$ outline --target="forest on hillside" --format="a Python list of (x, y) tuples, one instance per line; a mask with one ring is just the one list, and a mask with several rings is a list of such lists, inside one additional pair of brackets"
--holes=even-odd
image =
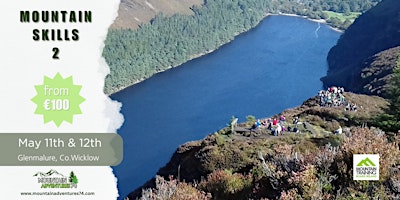
[(208, 52), (215, 49), (231, 40), (238, 34), (248, 30), (255, 26), (269, 13), (288, 13), (306, 16), (316, 19), (326, 19), (333, 25), (344, 28), (351, 24), (350, 20), (342, 21), (335, 17), (330, 17), (325, 11), (337, 12), (345, 15), (355, 12), (364, 12), (376, 4), (380, 0), (272, 0), (268, 1), (248, 0), (206, 0), (203, 6), (196, 6), (192, 8), (194, 16), (175, 14), (171, 18), (159, 13), (149, 24), (142, 24), (138, 30), (124, 29), (109, 29), (103, 52), (103, 56), (110, 67), (110, 74), (106, 77), (104, 93), (111, 94), (137, 82), (148, 78), (156, 73), (181, 64), (194, 57)]

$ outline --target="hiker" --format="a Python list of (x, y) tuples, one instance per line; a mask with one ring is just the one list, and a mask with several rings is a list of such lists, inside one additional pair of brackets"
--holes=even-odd
[(296, 117), (293, 119), (293, 124), (297, 125), (299, 121), (299, 117), (298, 116), (294, 116)]
[(251, 130), (251, 131), (259, 128), (261, 124), (260, 120), (257, 120), (252, 126), (250, 130)]
[(346, 111), (350, 111), (351, 109), (351, 104), (352, 103), (348, 102), (345, 108)]
[(338, 88), (334, 86), (333, 88), (332, 86), (333, 94), (337, 94), (338, 92)]
[(281, 114), (280, 119), (280, 124), (283, 125), (286, 119), (283, 114), (282, 116)]
[(350, 108), (351, 111), (355, 111), (356, 113), (357, 109), (357, 105), (354, 103), (353, 103)]
[(319, 100), (320, 102), (320, 106), (323, 106), (325, 101), (324, 100), (325, 94), (323, 90), (320, 90), (318, 94)]
[(344, 105), (344, 101), (345, 103), (344, 99), (345, 99), (342, 93), (340, 93), (339, 96), (340, 105)]
[(276, 118), (274, 118), (273, 121), (273, 126), (276, 126), (278, 122)]
[(263, 120), (261, 123), (262, 126), (267, 126), (267, 120)]
[(320, 97), (324, 96), (324, 91), (322, 90), (321, 89), (318, 93), (319, 98)]
[(256, 128), (257, 128), (261, 126), (261, 121), (258, 119), (255, 124), (256, 124)]
[(344, 87), (339, 87), (339, 93), (342, 94), (344, 93)]
[(256, 123), (255, 123), (251, 126), (250, 131), (251, 131), (255, 130), (257, 127)]
[(340, 125), (339, 127), (336, 131), (335, 129), (335, 134), (342, 134), (342, 127)]
[(277, 126), (274, 132), (275, 137), (276, 136), (279, 136), (281, 134), (282, 128), (278, 123)]
[(327, 106), (330, 107), (332, 106), (332, 97), (330, 92), (327, 97)]

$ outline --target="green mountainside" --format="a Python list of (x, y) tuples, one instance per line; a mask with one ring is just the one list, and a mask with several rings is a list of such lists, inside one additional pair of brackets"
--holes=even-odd
[(397, 66), (398, 60), (400, 56), (400, 46), (385, 50), (374, 55), (368, 58), (363, 64), (361, 72), (361, 78), (359, 81), (359, 88), (358, 92), (364, 93), (366, 94), (377, 95), (385, 97), (389, 97), (388, 91), (390, 83), (391, 78), (394, 70)]
[[(119, 17), (114, 23), (108, 34), (103, 54), (112, 71), (106, 80), (105, 93), (111, 94), (157, 73), (178, 65), (197, 56), (207, 53), (232, 40), (237, 35), (254, 27), (269, 13), (286, 13), (307, 16), (314, 19), (325, 19), (332, 25), (344, 29), (351, 25), (328, 55), (329, 71), (327, 76), (322, 79), (325, 85), (339, 85), (356, 92), (382, 96), (386, 98), (349, 93), (345, 93), (346, 101), (357, 103), (358, 111), (350, 111), (340, 107), (320, 107), (318, 101), (318, 97), (311, 98), (298, 107), (286, 110), (273, 117), (286, 116), (285, 127), (299, 128), (299, 133), (287, 132), (281, 136), (272, 136), (271, 131), (265, 128), (252, 132), (247, 131), (256, 120), (249, 116), (248, 122), (238, 125), (240, 132), (227, 127), (199, 141), (189, 142), (180, 146), (166, 165), (160, 169), (156, 177), (129, 195), (129, 199), (231, 199), (361, 199), (400, 199), (400, 164), (399, 137), (395, 134), (400, 128), (400, 68), (400, 0), (384, 0), (370, 10), (380, 0), (272, 0), (268, 1), (246, 0), (209, 0), (205, 1), (195, 0), (189, 1), (121, 0)], [(352, 154), (375, 154), (380, 154), (380, 181), (353, 181)], [(302, 124), (291, 124), (296, 116)], [(352, 23), (351, 19), (360, 13), (364, 13)]]
[[(366, 68), (376, 68), (383, 63), (378, 60), (396, 60), (397, 56), (398, 48), (390, 49), (400, 46), (400, 1), (396, 0), (384, 0), (376, 6), (363, 14), (348, 28), (338, 41), (337, 45), (332, 48), (328, 55), (328, 60), (329, 68), (327, 76), (321, 79), (327, 85), (338, 84), (345, 87), (354, 92), (359, 92), (377, 94), (382, 91), (376, 91), (373, 86), (369, 88), (372, 85), (376, 85), (374, 82), (367, 86), (367, 81), (371, 79), (379, 79), (385, 76), (386, 72), (375, 77), (362, 71)], [(395, 66), (394, 62), (390, 62), (385, 68), (393, 69)], [(366, 69), (367, 71), (372, 69)], [(367, 75), (368, 79), (365, 79)]]
[(166, 1), (154, 0), (121, 0), (119, 6), (118, 15), (111, 26), (112, 29), (127, 29), (125, 28), (137, 29), (140, 24), (147, 23), (159, 13), (163, 13), (166, 15), (171, 16), (174, 14), (193, 15), (194, 13), (189, 9), (194, 5), (201, 5), (203, 2), (203, 0), (170, 0)]
[[(400, 150), (396, 142), (400, 142), (398, 137), (387, 137), (380, 129), (363, 127), (369, 123), (389, 105), (382, 97), (345, 93), (346, 101), (357, 102), (361, 109), (355, 111), (347, 111), (340, 107), (320, 107), (317, 96), (306, 101), (299, 107), (287, 110), (273, 117), (286, 116), (285, 127), (296, 127), (292, 122), (297, 115), (299, 120), (298, 127), (300, 133), (286, 132), (281, 136), (273, 136), (269, 130), (265, 128), (249, 133), (234, 132), (228, 127), (206, 137), (202, 140), (189, 142), (180, 146), (173, 155), (169, 163), (164, 167), (160, 169), (156, 177), (129, 195), (128, 199), (172, 199), (176, 200), (189, 199), (243, 200), (254, 199), (279, 199), (283, 200), (302, 199), (369, 199), (369, 197), (377, 199), (398, 199), (400, 190), (400, 173), (398, 169), (400, 162)], [(380, 181), (353, 181), (353, 165), (352, 154), (373, 154), (378, 152), (380, 156)], [(253, 122), (239, 124), (240, 129), (249, 128)], [(333, 134), (339, 128), (343, 128), (343, 134)]]
[[(110, 68), (110, 73), (106, 78), (104, 90), (106, 94), (111, 94), (150, 77), (155, 74), (177, 66), (189, 60), (210, 52), (233, 40), (235, 36), (254, 27), (265, 17), (269, 14), (285, 13), (306, 16), (313, 19), (326, 19), (328, 23), (341, 28), (345, 28), (352, 23), (352, 14), (364, 12), (380, 0), (284, 0), (271, 0), (267, 1), (253, 0), (206, 0), (200, 6), (198, 1), (190, 1), (181, 6), (177, 6), (178, 2), (183, 0), (166, 1), (142, 0), (123, 0), (120, 5), (119, 16), (109, 30), (105, 43), (103, 54)], [(190, 12), (186, 12), (188, 6), (192, 5)], [(129, 29), (133, 26), (139, 26), (139, 29)]]

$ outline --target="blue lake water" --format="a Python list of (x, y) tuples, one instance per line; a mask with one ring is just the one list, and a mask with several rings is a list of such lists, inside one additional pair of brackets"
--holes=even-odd
[(279, 16), (270, 16), (261, 22), (256, 28), (235, 38), (233, 42), (227, 44), (210, 54), (188, 62), (179, 67), (160, 73), (145, 81), (112, 95), (113, 99), (123, 102), (122, 113), (125, 118), (124, 124), (118, 132), (124, 140), (124, 161), (118, 166), (113, 168), (118, 180), (118, 187), (121, 196), (125, 196), (154, 176), (160, 167), (165, 165), (179, 145), (188, 141), (201, 139), (207, 135), (224, 127), (233, 115), (244, 121), (247, 115), (253, 115), (258, 118), (270, 116), (279, 113), (285, 109), (297, 106), (310, 97), (316, 94), (322, 87), (322, 83), (319, 79), (327, 73), (326, 57), (329, 50), (341, 35), (326, 26), (297, 17)]

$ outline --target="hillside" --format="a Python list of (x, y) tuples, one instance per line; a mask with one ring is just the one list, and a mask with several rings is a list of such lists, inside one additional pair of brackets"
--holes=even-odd
[(394, 47), (396, 48), (391, 48), (387, 50), (380, 52), (369, 58), (364, 62), (364, 66), (362, 67), (361, 76), (360, 86), (362, 86), (362, 92), (366, 94), (379, 95), (379, 96), (388, 97), (388, 88), (390, 83), (390, 79), (392, 76), (395, 68), (400, 57), (400, 47)]
[[(327, 76), (321, 79), (325, 85), (338, 84), (347, 88), (352, 91), (359, 92), (369, 92), (364, 90), (364, 86), (368, 85), (362, 80), (362, 70), (367, 67), (365, 63), (375, 63), (370, 59), (373, 58), (380, 59), (374, 55), (386, 50), (399, 46), (400, 46), (400, 1), (396, 0), (384, 0), (371, 9), (360, 16), (345, 32), (339, 40), (336, 46), (331, 49), (328, 55), (328, 60), (329, 68)], [(371, 68), (375, 68), (373, 65)]]
[[(387, 101), (379, 97), (345, 93), (346, 100), (350, 102), (357, 102), (359, 108), (358, 112), (350, 111), (345, 111), (344, 107), (319, 107), (317, 96), (304, 102), (301, 106), (286, 110), (273, 118), (282, 114), (286, 116), (285, 127), (296, 126), (291, 122), (297, 115), (301, 124), (297, 124), (301, 133), (285, 132), (283, 136), (272, 136), (270, 131), (264, 128), (252, 133), (233, 132), (229, 127), (207, 136), (204, 140), (189, 142), (180, 146), (176, 151), (167, 165), (159, 170), (158, 177), (130, 194), (128, 199), (135, 199), (143, 195), (152, 199), (159, 197), (166, 198), (165, 194), (169, 190), (169, 199), (290, 199), (309, 199), (313, 197), (323, 197), (324, 199), (343, 198), (352, 194), (366, 196), (380, 192), (380, 199), (390, 199), (398, 188), (399, 174), (391, 174), (396, 176), (394, 180), (388, 178), (390, 168), (399, 161), (398, 157), (399, 151), (396, 145), (387, 141), (386, 136), (378, 130), (358, 127), (363, 126), (382, 111), (388, 105)], [(349, 152), (378, 153), (388, 161), (382, 167), (382, 182), (366, 182), (363, 189), (359, 189), (360, 183), (353, 182), (349, 171), (352, 164)], [(345, 133), (341, 135), (332, 134), (340, 125)], [(246, 123), (238, 125), (243, 128), (249, 128), (251, 123)], [(371, 141), (374, 145), (373, 149), (367, 146)], [(392, 185), (394, 189), (389, 187), (385, 188), (383, 184)]]
[[(120, 5), (119, 16), (109, 30), (103, 51), (103, 55), (110, 68), (110, 73), (106, 78), (104, 91), (107, 95), (114, 93), (150, 77), (156, 73), (178, 66), (187, 61), (208, 53), (231, 41), (239, 34), (249, 30), (254, 27), (269, 14), (285, 13), (306, 16), (313, 19), (325, 19), (329, 24), (337, 27), (346, 28), (351, 22), (351, 13), (361, 13), (373, 6), (380, 0), (354, 0), (350, 1), (336, 0), (325, 1), (321, 0), (307, 0), (303, 1), (283, 0), (275, 1), (241, 0), (226, 1), (216, 0), (208, 0), (203, 3), (197, 0), (186, 1), (182, 0), (164, 1), (146, 0), (123, 0)], [(345, 16), (350, 18), (343, 21), (336, 17), (332, 17), (324, 11), (329, 11), (337, 16)], [(132, 30), (126, 28), (136, 28), (139, 23), (141, 28)], [(194, 4), (198, 6), (189, 7)]]
[(194, 14), (190, 8), (194, 5), (201, 5), (203, 2), (203, 0), (170, 0), (166, 1), (152, 0), (122, 0), (119, 6), (118, 15), (114, 22), (111, 26), (112, 29), (125, 28), (137, 29), (141, 23), (147, 23), (157, 15), (157, 14), (162, 12), (168, 16), (178, 13), (179, 14), (190, 15)]
[[(317, 96), (305, 101), (302, 106), (284, 111), (273, 118), (282, 114), (286, 116), (286, 127), (295, 127), (291, 122), (298, 115), (302, 124), (298, 126), (300, 133), (287, 132), (282, 136), (272, 136), (271, 131), (264, 128), (253, 132), (245, 131), (255, 122), (251, 121), (239, 125), (240, 131), (233, 132), (229, 127), (208, 136), (204, 140), (189, 142), (180, 146), (173, 155), (169, 163), (159, 170), (157, 177), (153, 179), (129, 195), (129, 199), (135, 199), (141, 196), (145, 199), (284, 199), (400, 199), (400, 175), (398, 138), (370, 126), (375, 122), (377, 116), (385, 112), (388, 107), (388, 101), (379, 97), (345, 93), (346, 100), (357, 103), (359, 109), (355, 112), (346, 110), (342, 107), (319, 107)], [(343, 85), (354, 91), (384, 96), (386, 88), (398, 58), (400, 48), (399, 25), (400, 19), (399, 2), (394, 0), (385, 0), (376, 7), (365, 13), (349, 28), (329, 54), (328, 61), (330, 66), (328, 76), (323, 79), (325, 85)], [(166, 64), (178, 58), (183, 61), (194, 55), (204, 53), (204, 46), (207, 52), (225, 41), (211, 42), (210, 37), (206, 37), (207, 44), (203, 40), (195, 41), (203, 47), (193, 52), (194, 45), (183, 46), (170, 35), (175, 33), (181, 22), (185, 22), (185, 32), (200, 25), (205, 22), (211, 23), (206, 13), (222, 14), (217, 4), (210, 4), (201, 9), (192, 9), (200, 15), (195, 24), (180, 15), (170, 18), (163, 16), (157, 17), (139, 33), (143, 33), (147, 41), (152, 41), (151, 46), (144, 43), (134, 43), (132, 38), (140, 40), (139, 34), (127, 31), (111, 32), (113, 39), (118, 42), (121, 38), (131, 43), (124, 45), (118, 45), (123, 53), (115, 53), (129, 59), (123, 63), (130, 67), (140, 62), (140, 66), (155, 66), (155, 69), (147, 69), (141, 70), (125, 68), (114, 70), (120, 75), (127, 76), (122, 79), (117, 77), (113, 80), (117, 85), (110, 85), (110, 91), (115, 88), (121, 89), (127, 86), (120, 80), (133, 84), (137, 80), (130, 80), (132, 72), (140, 80), (151, 76), (154, 72), (163, 71), (163, 65), (174, 66)], [(379, 153), (381, 157), (381, 181), (368, 182), (352, 180), (352, 157), (353, 153)], [(235, 16), (241, 13), (249, 19), (258, 19), (249, 24), (245, 19), (231, 29), (238, 21), (234, 20), (224, 26), (234, 33), (244, 31), (249, 27), (253, 27), (264, 14), (261, 9), (256, 18), (252, 17), (243, 6), (238, 9), (228, 10), (226, 16)], [(168, 48), (160, 48), (156, 51), (150, 51), (160, 45), (150, 38), (160, 32), (168, 36), (167, 40), (160, 40), (160, 44), (173, 44)], [(143, 61), (129, 57), (136, 52), (142, 56), (146, 52), (152, 52)], [(131, 44), (138, 44), (139, 50), (126, 53)], [(159, 56), (162, 49), (176, 50), (166, 54), (173, 57)], [(191, 40), (187, 40), (179, 32), (180, 40), (193, 44)], [(341, 127), (344, 134), (338, 135), (332, 134)], [(227, 36), (223, 30), (226, 41), (233, 39), (234, 35)], [(111, 59), (107, 61), (117, 66), (123, 66)], [(239, 5), (228, 3), (225, 7), (232, 8)], [(210, 48), (207, 43), (218, 44)], [(113, 47), (108, 52), (118, 52)], [(272, 3), (268, 8), (274, 10)], [(192, 33), (201, 34), (200, 30)], [(137, 74), (139, 70), (145, 74)], [(166, 27), (165, 23), (173, 25)], [(183, 48), (176, 48), (178, 44)], [(184, 49), (184, 52), (175, 51)], [(182, 53), (187, 53), (185, 58)]]
[[(353, 0), (351, 2), (340, 0), (316, 0), (290, 1), (273, 1), (270, 3), (274, 6), (279, 6), (279, 11), (284, 12), (295, 13), (299, 15), (304, 15), (314, 19), (324, 18), (332, 25), (338, 28), (343, 29), (347, 28), (357, 16), (359, 13), (369, 9), (381, 0)], [(168, 16), (172, 16), (174, 14), (193, 15), (194, 13), (191, 9), (192, 6), (200, 6), (207, 2), (203, 0), (171, 0), (167, 1), (147, 0), (121, 0), (118, 12), (118, 16), (110, 28), (115, 29), (124, 29), (128, 28), (133, 29), (137, 29), (140, 24), (144, 24), (150, 22), (157, 14), (162, 13)]]

